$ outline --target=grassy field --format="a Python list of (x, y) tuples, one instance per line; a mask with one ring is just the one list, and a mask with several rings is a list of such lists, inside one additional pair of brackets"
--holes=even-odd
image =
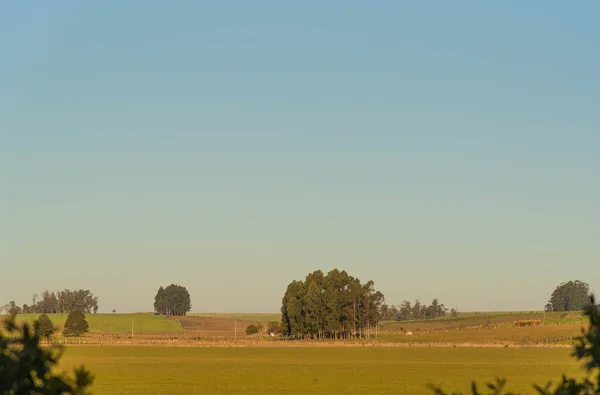
[(211, 318), (231, 320), (247, 321), (254, 322), (262, 322), (281, 321), (281, 314), (277, 313), (192, 313), (187, 316), (195, 316)]
[[(485, 343), (531, 344), (536, 343), (568, 343), (572, 337), (578, 336), (586, 319), (579, 313), (562, 314), (556, 313), (548, 313), (543, 326), (523, 327), (515, 327), (515, 321), (543, 318), (542, 313), (516, 313), (469, 313), (456, 319), (444, 319), (398, 322), (386, 322), (379, 326), (379, 341), (398, 343)], [(102, 336), (120, 336), (112, 342), (117, 343), (127, 338), (131, 332), (132, 321), (137, 340), (142, 336), (154, 336), (163, 337), (176, 336), (181, 339), (223, 339), (244, 337), (246, 326), (253, 324), (262, 324), (279, 319), (279, 314), (193, 314), (183, 317), (167, 317), (148, 314), (90, 314), (86, 315), (91, 330), (87, 337)], [(60, 330), (66, 319), (65, 314), (49, 314), (51, 320)], [(18, 320), (32, 322), (38, 315), (18, 315)], [(414, 336), (406, 336), (405, 331), (411, 331)]]
[(423, 333), (415, 332), (413, 336), (408, 336), (400, 334), (383, 334), (379, 336), (379, 340), (391, 342), (401, 342), (405, 343), (416, 342), (443, 342), (466, 343), (520, 343), (524, 344), (549, 342), (551, 343), (564, 342), (567, 338), (574, 337), (581, 335), (581, 329), (582, 325), (574, 324), (565, 324), (561, 325), (549, 325), (533, 327), (505, 327), (476, 329), (476, 328), (457, 330), (452, 330), (429, 333)]
[(428, 320), (396, 321), (386, 321), (381, 324), (382, 330), (390, 332), (411, 331), (431, 331), (461, 328), (504, 325), (523, 320), (539, 320), (549, 325), (566, 324), (582, 324), (588, 322), (581, 312), (572, 312), (566, 313), (550, 312), (545, 314), (542, 312), (493, 312), (483, 313), (460, 313), (460, 315), (454, 318), (449, 316), (443, 318)]
[[(470, 348), (452, 347), (453, 343), (503, 344), (558, 343), (580, 334), (580, 315), (548, 315), (544, 326), (516, 327), (514, 321), (539, 318), (533, 313), (480, 313), (454, 319), (386, 323), (380, 327), (378, 341), (393, 343), (443, 343), (447, 348), (419, 347), (396, 344), (402, 348), (342, 347), (349, 342), (330, 344), (315, 342), (309, 347), (303, 342), (297, 347), (289, 342), (257, 338), (243, 339), (246, 325), (278, 320), (277, 314), (195, 314), (184, 317), (165, 317), (148, 314), (87, 314), (91, 332), (85, 339), (104, 346), (67, 346), (62, 368), (71, 368), (83, 363), (97, 375), (94, 393), (105, 394), (272, 393), (391, 393), (428, 394), (427, 384), (442, 385), (448, 391), (468, 391), (472, 378), (484, 383), (498, 377), (510, 377), (508, 391), (531, 393), (531, 383), (543, 384), (550, 379), (558, 380), (564, 372), (571, 375), (581, 373), (568, 348)], [(54, 323), (61, 327), (67, 315), (50, 315)], [(241, 348), (226, 348), (232, 340), (244, 342)], [(32, 322), (37, 315), (19, 315), (18, 319)], [(128, 338), (133, 319), (136, 339)], [(204, 347), (170, 347), (174, 345), (202, 345)], [(166, 342), (152, 342), (155, 337), (165, 338)], [(232, 339), (237, 324), (239, 339)], [(413, 336), (406, 336), (402, 331), (413, 330)], [(167, 347), (151, 347), (156, 343)]]
[[(133, 321), (134, 333), (139, 334), (171, 334), (184, 332), (198, 336), (229, 337), (234, 337), (237, 326), (237, 335), (243, 335), (247, 326), (251, 324), (261, 324), (280, 319), (280, 315), (272, 314), (194, 314), (183, 317), (169, 317), (137, 313), (139, 314), (87, 314), (86, 318), (90, 327), (90, 335), (105, 333), (126, 334), (131, 332)], [(55, 325), (61, 330), (67, 318), (67, 314), (47, 314)], [(37, 314), (17, 315), (17, 320), (31, 323), (38, 318)]]
[[(244, 334), (247, 326), (251, 324), (265, 324), (270, 321), (275, 321), (273, 315), (255, 314), (245, 314), (240, 316), (231, 314), (192, 314), (185, 317), (178, 317), (178, 320), (185, 330), (203, 336), (235, 336), (236, 327), (238, 335)], [(277, 316), (279, 320), (281, 316)]]
[[(86, 319), (90, 327), (90, 332), (120, 332), (127, 333), (132, 331), (132, 321), (135, 333), (173, 333), (183, 331), (182, 327), (178, 321), (174, 319), (170, 319), (163, 316), (159, 316), (144, 314), (87, 314)], [(48, 314), (55, 326), (61, 328), (64, 324), (68, 314)], [(19, 321), (33, 322), (38, 316), (36, 313), (16, 316)]]
[(468, 391), (470, 380), (475, 379), (482, 383), (498, 376), (511, 378), (507, 390), (531, 394), (531, 383), (543, 384), (549, 380), (558, 380), (563, 372), (572, 375), (582, 372), (569, 354), (569, 349), (465, 349), (455, 348), (441, 349), (427, 348), (421, 349), (305, 348), (260, 348), (238, 349), (128, 347), (68, 347), (61, 367), (70, 368), (83, 363), (98, 376), (93, 391), (98, 394), (168, 394), (215, 393), (379, 393), (428, 394), (427, 384), (443, 385), (444, 389)]

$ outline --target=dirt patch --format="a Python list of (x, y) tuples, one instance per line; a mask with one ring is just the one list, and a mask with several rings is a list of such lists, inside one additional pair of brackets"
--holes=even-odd
[(265, 323), (243, 320), (238, 320), (230, 319), (202, 316), (185, 316), (181, 317), (169, 317), (169, 319), (177, 320), (183, 328), (188, 334), (194, 333), (200, 336), (235, 336), (236, 326), (237, 328), (237, 334), (240, 335), (245, 334), (246, 326), (253, 324), (263, 324)]

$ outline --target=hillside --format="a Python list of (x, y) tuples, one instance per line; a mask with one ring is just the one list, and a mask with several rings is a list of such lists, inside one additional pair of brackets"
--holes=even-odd
[[(90, 332), (121, 332), (128, 333), (132, 331), (132, 322), (135, 333), (167, 333), (180, 332), (183, 330), (180, 324), (175, 320), (168, 319), (167, 317), (147, 314), (87, 314), (86, 317), (90, 328)], [(67, 318), (67, 314), (48, 314), (55, 326), (62, 328)], [(17, 321), (33, 322), (39, 315), (35, 314), (17, 315)]]

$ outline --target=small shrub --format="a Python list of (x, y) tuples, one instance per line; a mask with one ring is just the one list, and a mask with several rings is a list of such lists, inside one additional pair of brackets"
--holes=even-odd
[(515, 322), (515, 326), (520, 327), (524, 327), (537, 326), (542, 325), (543, 321), (541, 320), (520, 320)]
[(246, 328), (246, 335), (253, 335), (259, 333), (262, 328), (259, 326), (252, 324)]

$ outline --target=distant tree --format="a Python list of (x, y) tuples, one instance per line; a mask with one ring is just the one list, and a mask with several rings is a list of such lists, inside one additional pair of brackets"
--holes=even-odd
[(47, 290), (42, 293), (41, 298), (36, 305), (36, 312), (41, 313), (45, 313), (49, 314), (54, 313), (60, 313), (59, 306), (59, 302), (57, 297), (54, 292), (50, 292)]
[(417, 299), (414, 304), (412, 310), (412, 315), (413, 319), (419, 319), (424, 318), (422, 315), (422, 306), (419, 300)]
[[(299, 334), (304, 332), (304, 324), (302, 315), (303, 301), (305, 292), (302, 281), (294, 281), (288, 285), (286, 292), (282, 300), (282, 328), (285, 336), (296, 336)], [(328, 299), (332, 295), (326, 295), (326, 302), (329, 309), (333, 310), (337, 309), (337, 301)], [(336, 325), (335, 321), (332, 325)]]
[(303, 310), (305, 329), (306, 333), (312, 336), (320, 337), (320, 335), (325, 326), (325, 319), (326, 309), (324, 301), (323, 285), (324, 281), (324, 277), (322, 271), (316, 271), (308, 276), (307, 281), (308, 286), (304, 294), (302, 312)]
[(392, 306), (391, 308), (390, 306), (390, 312), (389, 314), (392, 320), (396, 321), (400, 321), (400, 312), (396, 306)]
[(61, 313), (69, 313), (72, 311), (80, 311), (86, 314), (97, 313), (98, 307), (98, 298), (93, 295), (90, 291), (81, 289), (73, 291), (66, 289), (56, 294), (56, 301), (58, 304), (58, 311)]
[(392, 305), (389, 309), (387, 318), (385, 319), (397, 321), (400, 320), (400, 314), (398, 309), (396, 306)]
[(426, 312), (427, 318), (437, 318), (441, 317), (445, 315), (447, 310), (443, 304), (439, 304), (438, 300), (434, 298), (431, 305), (427, 307)]
[(15, 301), (10, 301), (9, 303), (8, 314), (13, 315), (17, 315), (22, 313), (22, 310), (20, 306), (16, 305)]
[(159, 288), (155, 297), (154, 307), (157, 314), (184, 316), (191, 310), (191, 300), (190, 295), (186, 288), (182, 286), (171, 284), (165, 288), (161, 287)]
[(431, 318), (428, 314), (429, 310), (427, 305), (423, 304), (422, 306), (421, 304), (421, 310), (420, 315), (421, 319), (427, 319)]
[(452, 308), (450, 312), (452, 318), (457, 318), (459, 314), (458, 309), (456, 308)]
[(388, 321), (395, 321), (399, 320), (399, 314), (398, 310), (395, 305), (389, 306), (385, 303), (381, 306), (380, 310), (381, 320)]
[(113, 314), (117, 312), (116, 311), (114, 308), (112, 311)]
[(590, 292), (589, 291), (589, 286), (585, 283), (578, 280), (560, 284), (553, 292), (548, 303), (552, 306), (552, 311), (558, 312), (559, 311), (576, 311), (583, 310), (589, 303)]
[(83, 395), (88, 394), (88, 388), (93, 382), (94, 378), (90, 372), (83, 367), (75, 370), (75, 378), (73, 379), (57, 372), (57, 369), (61, 355), (59, 348), (42, 346), (39, 342), (43, 336), (37, 330), (33, 330), (29, 325), (25, 324), (18, 326), (12, 318), (5, 322), (5, 333), (0, 330), (0, 394), (71, 394)]
[(383, 303), (380, 310), (382, 318), (382, 320), (389, 320), (389, 310), (390, 310), (389, 306), (385, 303)]
[(64, 327), (63, 336), (68, 337), (78, 337), (88, 332), (89, 326), (86, 320), (84, 313), (80, 311), (72, 311), (68, 316)]
[(411, 302), (405, 300), (401, 303), (399, 311), (400, 315), (400, 319), (406, 321), (410, 320), (413, 312)]
[(167, 308), (167, 301), (165, 292), (164, 287), (160, 286), (155, 297), (154, 306), (155, 312), (163, 314), (166, 314)]
[(246, 328), (246, 335), (253, 335), (259, 333), (261, 329), (259, 326), (252, 324)]
[(37, 329), (37, 333), (44, 337), (48, 337), (52, 335), (55, 329), (55, 328), (51, 320), (46, 314), (42, 314), (36, 321)]

